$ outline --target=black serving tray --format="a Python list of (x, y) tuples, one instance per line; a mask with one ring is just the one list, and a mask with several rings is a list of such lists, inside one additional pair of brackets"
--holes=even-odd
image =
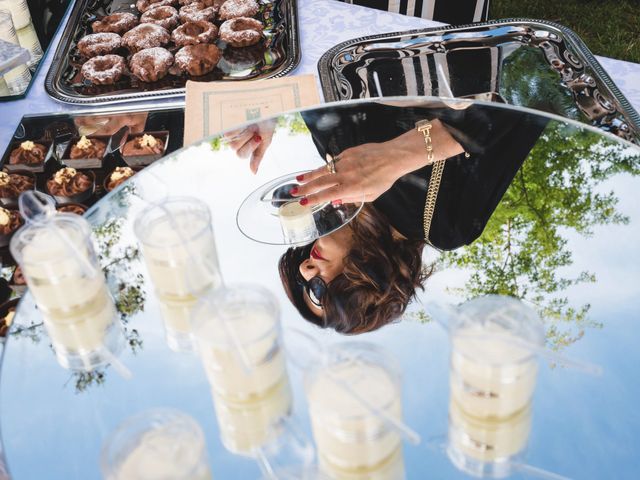
[[(299, 39), (297, 23), (297, 0), (259, 0), (260, 10), (256, 17), (265, 24), (265, 38), (261, 44), (243, 48), (231, 48), (219, 39), (216, 44), (223, 50), (223, 57), (214, 71), (206, 75), (196, 77), (169, 75), (154, 83), (144, 83), (128, 75), (114, 85), (94, 85), (82, 79), (80, 70), (83, 60), (77, 52), (76, 44), (84, 35), (92, 33), (90, 24), (95, 20), (110, 13), (122, 11), (136, 13), (135, 0), (77, 0), (45, 81), (45, 88), (52, 97), (65, 103), (105, 105), (151, 98), (167, 98), (184, 96), (186, 80), (205, 81), (230, 81), (251, 80), (284, 76), (298, 64), (300, 59)], [(176, 50), (170, 43), (169, 50)]]
[(325, 100), (329, 101), (409, 95), (471, 98), (492, 101), (499, 101), (549, 112), (592, 125), (613, 133), (633, 143), (640, 144), (640, 117), (579, 37), (566, 27), (548, 21), (525, 19), (507, 19), (460, 26), (438, 27), (357, 38), (338, 44), (323, 55), (318, 64), (320, 78)]
[[(4, 166), (4, 162), (8, 158), (11, 148), (23, 141), (29, 140), (52, 143), (52, 157), (45, 164), (44, 173), (35, 173), (36, 181), (36, 190), (46, 193), (46, 181), (59, 169), (65, 165), (63, 157), (72, 139), (76, 139), (82, 135), (101, 136), (114, 139), (114, 143), (123, 134), (122, 127), (127, 126), (133, 129), (133, 133), (146, 132), (169, 132), (165, 156), (183, 147), (184, 129), (184, 108), (179, 107), (140, 110), (134, 108), (84, 113), (84, 112), (24, 116), (14, 134), (7, 149), (0, 158), (0, 171)], [(79, 203), (88, 208), (108, 193), (105, 188), (105, 179), (117, 166), (127, 166), (118, 148), (105, 156), (100, 168), (84, 169), (80, 171), (95, 175), (95, 189), (90, 197)], [(0, 249), (0, 259), (2, 266), (12, 269), (15, 264), (7, 246)], [(58, 207), (73, 201), (69, 200), (64, 202), (58, 202)], [(137, 173), (142, 168), (134, 168)]]

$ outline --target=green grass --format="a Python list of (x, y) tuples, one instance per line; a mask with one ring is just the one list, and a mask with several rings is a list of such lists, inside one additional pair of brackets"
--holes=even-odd
[(578, 34), (594, 54), (633, 62), (640, 63), (640, 0), (491, 0), (489, 18), (494, 19), (513, 17), (526, 17), (553, 21), (570, 28)]

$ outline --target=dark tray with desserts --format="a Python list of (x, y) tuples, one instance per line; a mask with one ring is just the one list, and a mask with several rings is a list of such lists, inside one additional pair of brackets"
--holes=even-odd
[[(78, 0), (75, 4), (46, 78), (45, 86), (47, 91), (53, 98), (67, 103), (104, 105), (150, 98), (180, 97), (184, 95), (186, 81), (229, 81), (252, 80), (284, 76), (298, 64), (300, 59), (299, 40), (297, 21), (297, 0), (256, 0), (259, 9), (253, 17), (264, 24), (263, 34), (258, 44), (242, 47), (232, 47), (220, 39), (209, 41), (221, 49), (222, 56), (214, 70), (198, 77), (178, 72), (177, 63), (172, 66), (166, 76), (154, 82), (143, 82), (132, 74), (130, 67), (131, 52), (126, 48), (122, 47), (114, 52), (124, 58), (127, 68), (121, 79), (111, 85), (99, 85), (83, 78), (80, 68), (88, 59), (79, 53), (78, 42), (85, 36), (92, 33), (92, 23), (112, 13), (127, 12), (140, 16), (134, 0)], [(180, 48), (172, 40), (164, 47), (173, 54)], [(221, 24), (218, 12), (213, 23), (219, 28)], [(177, 11), (180, 6), (177, 0), (165, 0), (173, 2)], [(206, 0), (218, 4), (222, 0)]]
[(376, 35), (352, 39), (334, 46), (320, 58), (318, 65), (324, 97), (328, 101), (411, 95), (418, 96), (460, 97), (502, 102), (545, 111), (601, 128), (640, 145), (640, 115), (636, 112), (580, 38), (571, 30), (559, 24), (542, 20), (520, 19), (506, 19), (460, 26), (446, 26)]
[[(184, 131), (184, 109), (179, 107), (146, 110), (124, 109), (108, 111), (27, 116), (23, 117), (7, 149), (0, 158), (0, 223), (4, 217), (9, 217), (9, 226), (0, 226), (0, 259), (3, 269), (2, 275), (9, 280), (12, 288), (17, 295), (25, 288), (20, 275), (15, 275), (14, 264), (8, 246), (11, 236), (23, 222), (19, 216), (17, 198), (21, 191), (35, 189), (50, 195), (55, 199), (59, 211), (82, 214), (104, 195), (118, 187), (128, 178), (163, 156), (182, 147)], [(44, 152), (38, 165), (32, 163), (39, 158), (34, 149), (34, 145), (42, 145)], [(72, 162), (82, 161), (83, 152), (90, 161), (85, 164)], [(29, 164), (21, 164), (18, 160), (26, 159)], [(25, 148), (29, 154), (19, 156)], [(69, 158), (73, 150), (75, 159)], [(25, 166), (33, 167), (28, 171)]]

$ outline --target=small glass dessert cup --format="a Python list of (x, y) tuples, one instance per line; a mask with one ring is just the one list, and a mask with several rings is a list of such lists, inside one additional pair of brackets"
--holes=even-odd
[(125, 419), (111, 435), (104, 442), (101, 454), (101, 468), (103, 476), (106, 480), (212, 480), (208, 459), (204, 433), (198, 423), (190, 416), (178, 410), (159, 408), (140, 413)]
[(3, 166), (8, 172), (23, 170), (36, 173), (42, 173), (45, 169), (45, 163), (53, 156), (53, 142), (41, 140), (35, 141), (27, 140), (25, 141), (12, 143), (5, 155)]
[(211, 214), (208, 206), (198, 199), (189, 197), (173, 197), (165, 201), (160, 205), (153, 205), (143, 211), (134, 221), (134, 232), (141, 245), (146, 266), (160, 304), (168, 343), (170, 348), (181, 351), (192, 349), (191, 328), (189, 318), (200, 297), (205, 296), (222, 283), (211, 221)]
[(502, 419), (511, 417), (530, 404), (535, 389), (538, 369), (537, 353), (532, 350), (544, 344), (544, 327), (536, 312), (517, 300), (509, 297), (485, 296), (466, 302), (458, 308), (458, 315), (451, 328), (451, 355), (450, 384), (451, 397), (464, 412), (479, 419)]
[(526, 447), (531, 429), (531, 408), (529, 404), (515, 415), (505, 419), (481, 419), (467, 414), (452, 398), (450, 402), (447, 450), (448, 456), (456, 468), (477, 478), (505, 478), (513, 473), (512, 464), (519, 462)]
[(7, 209), (0, 207), (0, 247), (4, 247), (8, 245), (13, 235), (24, 223), (24, 221), (19, 211), (11, 209)]
[(16, 208), (18, 205), (18, 197), (25, 191), (35, 189), (36, 181), (35, 173), (24, 170), (15, 170), (10, 173), (0, 171), (0, 202), (2, 206), (9, 208)]
[(221, 440), (226, 449), (232, 453), (240, 455), (254, 456), (257, 449), (270, 441), (277, 432), (279, 423), (290, 415), (292, 407), (292, 395), (288, 376), (286, 374), (277, 384), (260, 397), (250, 401), (231, 401), (219, 395), (212, 391), (212, 395), (217, 422), (219, 427)]
[(401, 402), (400, 371), (396, 360), (377, 345), (360, 342), (351, 342), (334, 346), (327, 351), (327, 360), (322, 365), (306, 373), (305, 387), (318, 458), (325, 471), (341, 472), (338, 478), (349, 478), (355, 474), (370, 475), (362, 478), (376, 478), (375, 473), (391, 460), (401, 448), (401, 435), (377, 411), (401, 422), (402, 416)]
[(269, 291), (257, 285), (240, 284), (232, 287), (221, 287), (207, 297), (201, 300), (192, 317), (192, 328), (202, 363), (212, 389), (216, 396), (224, 398), (226, 402), (251, 404), (269, 396), (269, 392), (286, 376), (285, 358), (282, 346), (280, 321), (277, 301)]
[(130, 167), (116, 167), (110, 174), (106, 176), (103, 183), (104, 189), (106, 192), (110, 192), (119, 186), (134, 175), (136, 172)]
[(165, 155), (168, 146), (169, 136), (169, 131), (158, 131), (156, 132), (146, 132), (138, 134), (129, 134), (126, 142), (121, 149), (122, 158), (128, 166), (133, 168), (146, 166), (159, 159)]
[(83, 136), (72, 138), (67, 147), (62, 157), (62, 161), (66, 166), (78, 169), (102, 168), (104, 158), (107, 153), (107, 148), (110, 138), (109, 136)]
[(95, 189), (95, 174), (91, 171), (84, 173), (70, 167), (64, 167), (56, 172), (46, 183), (46, 188), (48, 193), (53, 196), (56, 201), (61, 204), (68, 203), (82, 203), (89, 199), (93, 194)]
[(10, 248), (12, 254), (20, 266), (29, 289), (42, 316), (58, 361), (64, 368), (81, 371), (88, 371), (110, 363), (123, 346), (123, 339), (120, 321), (112, 298), (107, 288), (106, 281), (93, 247), (90, 225), (80, 216), (69, 214), (55, 214), (52, 200), (43, 195), (37, 199), (47, 201), (45, 213), (39, 214), (37, 222), (29, 223), (12, 237)]
[(390, 457), (382, 463), (371, 469), (363, 471), (347, 471), (339, 468), (327, 462), (321, 457), (318, 463), (318, 469), (324, 475), (321, 480), (332, 480), (336, 479), (343, 480), (406, 480), (405, 466), (402, 448), (400, 446)]
[(286, 243), (294, 245), (305, 244), (319, 237), (312, 209), (309, 205), (302, 206), (297, 199), (278, 206), (278, 216), (282, 229), (283, 235)]

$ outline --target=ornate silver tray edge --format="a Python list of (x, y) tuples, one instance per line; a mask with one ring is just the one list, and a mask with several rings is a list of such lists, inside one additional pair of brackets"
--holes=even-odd
[(635, 110), (579, 36), (569, 28), (554, 22), (543, 20), (523, 18), (509, 18), (462, 25), (452, 25), (396, 32), (360, 37), (339, 43), (324, 53), (318, 62), (318, 70), (323, 94), (326, 102), (345, 100), (345, 98), (341, 98), (333, 81), (331, 63), (336, 54), (344, 49), (366, 41), (384, 39), (400, 36), (424, 34), (430, 34), (455, 30), (463, 30), (485, 26), (490, 27), (518, 24), (537, 25), (556, 30), (568, 44), (580, 54), (586, 66), (592, 70), (600, 84), (606, 88), (606, 99), (616, 105), (618, 110), (626, 119), (628, 128), (632, 130), (628, 136), (616, 135), (640, 146), (640, 114)]
[[(143, 100), (164, 99), (185, 97), (185, 89), (181, 88), (135, 93), (131, 93), (92, 98), (84, 98), (71, 96), (63, 92), (56, 86), (60, 78), (63, 59), (67, 56), (71, 45), (71, 37), (79, 19), (89, 0), (79, 0), (74, 6), (66, 25), (45, 80), (45, 89), (50, 96), (60, 102), (79, 105), (110, 105)], [(269, 78), (275, 78), (285, 76), (295, 68), (300, 62), (300, 50), (297, 11), (297, 0), (286, 0), (288, 4), (286, 9), (287, 13), (287, 32), (291, 39), (291, 50), (285, 61), (281, 66), (265, 75), (250, 79), (251, 81)]]

